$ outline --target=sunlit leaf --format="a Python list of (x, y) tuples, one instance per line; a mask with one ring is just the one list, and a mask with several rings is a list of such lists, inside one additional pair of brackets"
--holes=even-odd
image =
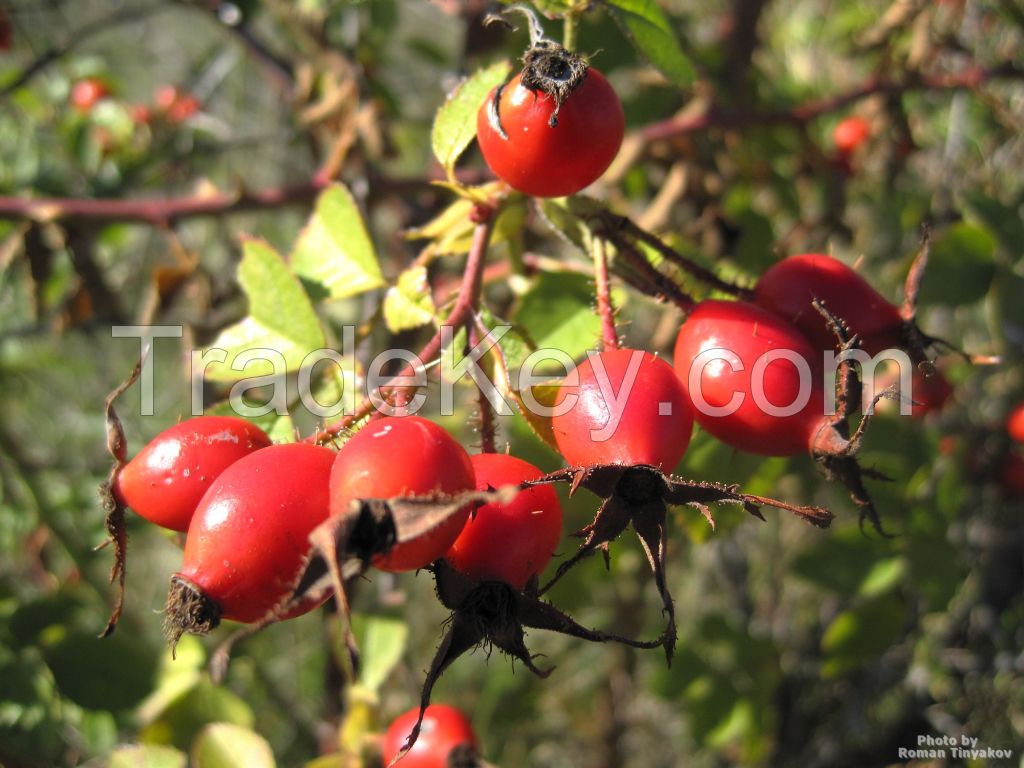
[(296, 242), (290, 258), (291, 268), (300, 279), (314, 300), (346, 298), (384, 286), (384, 282), (374, 247), (355, 201), (348, 189), (339, 183), (325, 190), (318, 199), (315, 210)]
[(695, 69), (683, 50), (669, 20), (656, 0), (606, 0), (616, 20), (638, 52), (674, 84), (684, 88), (691, 85), (695, 77)]
[(273, 768), (276, 764), (270, 746), (264, 738), (250, 729), (226, 723), (215, 723), (204, 728), (198, 736), (192, 750), (192, 761), (194, 768)]
[(325, 345), (324, 333), (308, 297), (296, 278), (288, 269), (280, 255), (268, 243), (252, 239), (244, 242), (238, 279), (249, 301), (249, 315), (242, 321), (226, 328), (203, 353), (208, 355), (211, 350), (223, 350), (227, 353), (224, 362), (212, 362), (205, 368), (205, 376), (214, 380), (231, 381), (283, 372), (275, 369), (274, 361), (280, 354), (288, 371), (297, 370), (308, 353)]
[(486, 68), (480, 69), (457, 86), (439, 109), (435, 118), (431, 135), (432, 148), (437, 159), (451, 176), (457, 160), (476, 135), (476, 119), (478, 110), (490, 91), (507, 79), (511, 70), (509, 62), (501, 61)]

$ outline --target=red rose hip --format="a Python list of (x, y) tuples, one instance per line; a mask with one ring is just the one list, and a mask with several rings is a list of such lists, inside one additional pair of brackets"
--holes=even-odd
[[(478, 508), (444, 556), (454, 568), (471, 578), (481, 581), (502, 581), (522, 591), (531, 577), (543, 571), (553, 555), (562, 535), (562, 509), (557, 494), (550, 485), (540, 485), (521, 490), (509, 504), (489, 503)], [(503, 454), (479, 454), (471, 456), (477, 488), (481, 490), (519, 484), (540, 478), (543, 474), (538, 468), (519, 458)]]
[[(304, 559), (310, 550), (309, 533), (328, 517), (330, 473), (336, 454), (327, 448), (306, 444), (275, 445), (240, 459), (223, 472), (205, 494), (188, 529), (181, 571), (173, 577), (168, 603), (168, 616), (172, 637), (184, 631), (206, 632), (223, 618), (250, 623), (263, 618), (288, 595)], [(311, 602), (288, 615), (294, 617), (314, 607)]]
[[(332, 514), (343, 514), (354, 499), (420, 496), (438, 492), (451, 494), (474, 489), (475, 482), (472, 464), (464, 448), (446, 431), (435, 423), (417, 416), (383, 417), (371, 421), (343, 445), (335, 460), (330, 479), (330, 505)], [(396, 546), (386, 555), (375, 558), (372, 565), (384, 571), (405, 571), (419, 569), (441, 557), (459, 534), (469, 515), (468, 507), (425, 536)]]
[(166, 528), (182, 532), (187, 531), (191, 519), (205, 492), (222, 472), (243, 457), (271, 445), (271, 440), (260, 428), (238, 417), (202, 416), (186, 420), (162, 432), (147, 444), (118, 474), (112, 488), (115, 498), (149, 521)]

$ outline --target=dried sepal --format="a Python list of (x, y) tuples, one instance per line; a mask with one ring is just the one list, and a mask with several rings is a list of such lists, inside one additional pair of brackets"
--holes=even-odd
[(115, 401), (136, 382), (140, 375), (148, 350), (141, 355), (127, 378), (106, 396), (104, 407), (106, 427), (106, 448), (113, 460), (108, 477), (98, 488), (105, 514), (104, 526), (108, 537), (97, 549), (113, 544), (114, 559), (109, 578), (109, 584), (117, 582), (118, 586), (113, 607), (107, 623), (99, 638), (105, 638), (113, 633), (121, 616), (124, 604), (127, 549), (127, 534), (125, 526), (125, 507), (116, 497), (112, 490), (117, 477), (126, 462), (127, 450), (127, 441), (122, 424), (116, 412)]
[(822, 507), (794, 505), (766, 497), (743, 494), (733, 486), (691, 480), (664, 474), (656, 467), (644, 465), (629, 466), (612, 464), (562, 469), (529, 483), (533, 485), (566, 481), (574, 494), (581, 486), (603, 499), (593, 521), (576, 534), (585, 539), (574, 555), (560, 564), (554, 576), (539, 592), (545, 593), (582, 559), (600, 550), (608, 562), (608, 545), (631, 525), (637, 534), (649, 563), (666, 615), (666, 628), (661, 639), (667, 659), (671, 663), (676, 637), (673, 601), (667, 587), (665, 560), (667, 537), (667, 505), (688, 506), (697, 509), (714, 528), (710, 505), (725, 503), (741, 505), (749, 513), (764, 521), (760, 506), (772, 506), (792, 512), (802, 519), (819, 527), (828, 527), (833, 514)]
[(210, 670), (215, 679), (223, 679), (234, 644), (280, 620), (301, 605), (321, 602), (333, 593), (337, 602), (338, 614), (353, 670), (358, 667), (358, 647), (351, 629), (346, 583), (364, 574), (375, 557), (386, 555), (394, 546), (415, 540), (430, 533), (470, 505), (477, 507), (486, 503), (508, 504), (520, 490), (515, 486), (504, 486), (497, 489), (482, 491), (471, 490), (452, 494), (441, 493), (383, 499), (353, 499), (346, 510), (329, 518), (310, 533), (311, 549), (300, 569), (287, 596), (259, 620), (239, 630), (224, 641), (211, 657)]
[(540, 599), (534, 590), (528, 589), (521, 592), (502, 582), (474, 580), (458, 572), (444, 559), (432, 565), (439, 601), (452, 611), (445, 633), (432, 661), (421, 692), (419, 716), (401, 751), (389, 765), (395, 765), (414, 745), (419, 735), (423, 717), (430, 700), (433, 687), (444, 671), (462, 655), (482, 645), (488, 653), (494, 648), (521, 662), (534, 674), (542, 678), (548, 677), (554, 669), (537, 667), (525, 641), (525, 629), (542, 629), (593, 642), (618, 642), (635, 648), (650, 649), (663, 644), (662, 637), (651, 641), (641, 641), (602, 631), (587, 629), (553, 605)]

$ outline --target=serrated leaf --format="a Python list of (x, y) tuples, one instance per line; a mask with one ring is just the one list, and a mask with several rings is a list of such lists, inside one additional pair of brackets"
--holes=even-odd
[(359, 678), (361, 685), (366, 689), (376, 694), (401, 659), (405, 649), (408, 637), (408, 626), (400, 620), (378, 617), (366, 617), (362, 622), (362, 630), (359, 646), (363, 650)]
[(324, 190), (318, 198), (314, 212), (296, 241), (290, 260), (292, 268), (314, 300), (346, 298), (384, 286), (384, 281), (375, 250), (355, 201), (348, 189), (339, 183)]
[(452, 179), (455, 163), (475, 137), (477, 112), (491, 90), (505, 81), (511, 72), (509, 62), (502, 61), (484, 69), (478, 70), (471, 76), (460, 83), (449, 95), (436, 114), (431, 134), (431, 142), (435, 156)]
[(251, 238), (243, 243), (243, 256), (239, 269), (239, 281), (249, 301), (249, 316), (240, 322), (226, 328), (203, 354), (207, 354), (212, 349), (223, 349), (227, 354), (224, 362), (212, 362), (206, 367), (204, 376), (219, 381), (236, 381), (245, 378), (276, 374), (273, 361), (258, 350), (270, 350), (283, 356), (288, 371), (297, 370), (308, 353), (323, 346), (325, 342), (324, 334), (309, 298), (280, 255), (268, 244)]
[(656, 0), (606, 0), (606, 4), (612, 9), (612, 15), (641, 56), (646, 59), (675, 85), (685, 88), (692, 84), (696, 75), (695, 68), (681, 47), (679, 40), (669, 21)]
[(192, 762), (195, 768), (274, 768), (276, 764), (269, 744), (261, 735), (247, 728), (226, 723), (215, 723), (204, 728), (198, 737), (192, 751)]
[(943, 304), (951, 306), (958, 306), (979, 300), (987, 293), (995, 274), (994, 256), (996, 241), (987, 229), (969, 223), (961, 222), (952, 226), (933, 241), (926, 271), (921, 285), (920, 300), (921, 304)]
[(170, 747), (155, 745), (128, 745), (115, 748), (110, 754), (108, 768), (186, 768), (187, 762), (187, 756), (182, 752)]
[(404, 271), (399, 277), (395, 285), (388, 289), (384, 300), (383, 311), (386, 324), (389, 330), (394, 333), (420, 327), (434, 320), (436, 311), (425, 266), (414, 266)]

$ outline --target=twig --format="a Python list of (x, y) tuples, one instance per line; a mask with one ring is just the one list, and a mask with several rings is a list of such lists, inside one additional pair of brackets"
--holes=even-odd
[(298, 185), (270, 187), (259, 190), (136, 200), (106, 199), (0, 197), (0, 219), (69, 223), (76, 222), (138, 222), (161, 228), (170, 227), (175, 221), (185, 218), (201, 217), (305, 203), (311, 200), (331, 182), (324, 180), (313, 180)]
[(877, 94), (897, 95), (914, 91), (928, 90), (941, 91), (974, 89), (990, 81), (1005, 79), (1024, 79), (1024, 70), (1007, 63), (993, 68), (975, 66), (955, 74), (921, 75), (902, 81), (895, 81), (880, 75), (873, 75), (862, 85), (846, 93), (805, 102), (786, 110), (727, 112), (712, 108), (701, 114), (676, 116), (663, 121), (652, 123), (639, 130), (636, 135), (648, 142), (700, 132), (712, 128), (739, 128), (754, 126), (806, 123), (826, 114), (839, 111), (864, 98)]
[[(488, 245), (492, 234), (495, 210), (478, 205), (474, 213), (477, 222), (468, 256), (463, 280), (459, 294), (453, 307), (442, 326), (461, 327), (470, 321), (479, 304), (483, 281), (483, 274)], [(352, 414), (347, 414), (335, 422), (317, 430), (303, 442), (325, 443), (369, 415), (373, 409), (373, 403), (366, 396)], [(417, 358), (422, 361), (432, 360), (441, 352), (442, 334), (440, 328), (418, 353)], [(404, 387), (396, 385), (385, 385), (380, 388), (380, 398), (385, 399)], [(416, 372), (412, 364), (408, 364), (391, 379), (412, 377)]]
[(156, 1), (152, 4), (128, 9), (120, 8), (116, 11), (84, 25), (75, 31), (73, 35), (61, 44), (53, 46), (40, 54), (12, 80), (0, 88), (0, 98), (6, 97), (26, 83), (51, 64), (59, 60), (92, 37), (109, 31), (117, 26), (143, 20), (152, 15), (168, 9), (170, 5)]
[(620, 347), (618, 336), (615, 325), (615, 311), (611, 300), (606, 249), (606, 243), (602, 238), (593, 238), (592, 249), (595, 272), (595, 288), (598, 311), (601, 323), (603, 348), (607, 350), (614, 350)]

